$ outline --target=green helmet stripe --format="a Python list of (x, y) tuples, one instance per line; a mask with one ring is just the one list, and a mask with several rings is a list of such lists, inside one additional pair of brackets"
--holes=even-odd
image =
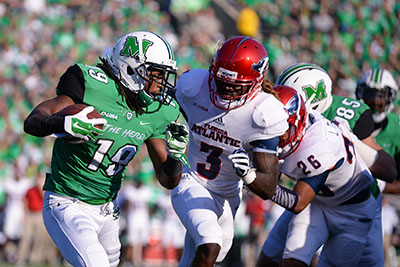
[(317, 65), (310, 63), (305, 63), (301, 64), (297, 64), (294, 66), (285, 71), (280, 75), (279, 75), (276, 85), (283, 85), (290, 77), (292, 75), (300, 71), (307, 69), (317, 69), (322, 71), (326, 73), (326, 71)]
[(373, 72), (373, 76), (372, 76), (374, 84), (375, 83), (377, 83), (381, 81), (382, 79), (383, 71), (380, 69), (374, 69)]
[(156, 33), (153, 33), (156, 35), (165, 43), (168, 49), (169, 56), (171, 60), (175, 60), (174, 54), (172, 49), (169, 43), (170, 42), (168, 42), (161, 36)]
[(175, 60), (174, 54), (172, 49), (169, 43), (167, 41), (166, 43), (170, 53), (172, 61), (173, 60)]

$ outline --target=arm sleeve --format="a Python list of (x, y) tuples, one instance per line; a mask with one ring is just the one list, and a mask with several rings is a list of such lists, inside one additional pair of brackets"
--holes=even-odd
[(298, 200), (298, 196), (297, 192), (294, 191), (284, 187), (278, 184), (276, 188), (275, 192), (271, 199), (272, 201), (290, 211), (291, 211), (296, 207)]
[(85, 87), (84, 77), (81, 68), (76, 64), (67, 69), (67, 71), (61, 76), (56, 90), (58, 95), (66, 95), (70, 97), (76, 103), (82, 103), (84, 95)]
[[(287, 119), (288, 119), (288, 115), (284, 108), (282, 103), (273, 96), (271, 95), (265, 100), (256, 106), (253, 112), (252, 117), (254, 124), (255, 125), (263, 130), (263, 139), (269, 139), (274, 137), (278, 137), (285, 133), (288, 128), (288, 124)], [(249, 140), (252, 141), (260, 139), (260, 136), (249, 136)]]
[(313, 189), (316, 194), (321, 190), (327, 178), (330, 171), (329, 170), (317, 175), (312, 177), (300, 179), (300, 181), (302, 181), (306, 183)]
[(353, 132), (361, 141), (371, 135), (374, 129), (374, 123), (371, 110), (367, 109), (360, 117), (357, 121), (355, 125), (354, 124)]

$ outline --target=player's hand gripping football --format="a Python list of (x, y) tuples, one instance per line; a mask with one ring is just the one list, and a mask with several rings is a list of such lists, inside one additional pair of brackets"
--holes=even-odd
[(103, 118), (98, 118), (90, 119), (86, 116), (94, 110), (94, 106), (89, 106), (79, 111), (81, 112), (71, 115), (65, 116), (64, 127), (65, 132), (66, 132), (74, 137), (81, 139), (87, 142), (87, 141), (94, 140), (96, 136), (102, 134), (103, 130), (96, 127), (96, 125), (100, 125), (102, 124), (104, 125), (108, 122)]
[(168, 155), (173, 158), (182, 162), (186, 166), (190, 169), (190, 164), (185, 154), (186, 146), (189, 140), (189, 133), (186, 126), (183, 124), (172, 122), (166, 127), (166, 146)]
[(242, 178), (243, 181), (247, 184), (253, 182), (256, 176), (255, 175), (255, 169), (251, 168), (250, 163), (250, 159), (247, 153), (243, 148), (238, 148), (240, 149), (237, 149), (230, 155), (227, 157), (232, 161), (232, 165), (234, 170), (236, 174), (237, 175)]

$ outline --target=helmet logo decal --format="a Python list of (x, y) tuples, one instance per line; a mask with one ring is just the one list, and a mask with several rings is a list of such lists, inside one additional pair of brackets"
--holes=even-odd
[(292, 116), (296, 114), (301, 109), (299, 108), (300, 102), (298, 94), (295, 94), (288, 102), (285, 107), (285, 108), (287, 111), (289, 116)]
[[(139, 56), (143, 54), (146, 59), (145, 55), (147, 50), (150, 46), (154, 44), (154, 43), (148, 40), (144, 39), (143, 39), (141, 44), (138, 43), (137, 38), (138, 37), (132, 36), (134, 37), (128, 36), (122, 50), (121, 49), (120, 55), (122, 56), (131, 57), (139, 60)], [(140, 49), (141, 47), (141, 51), (139, 51)]]
[(269, 59), (267, 56), (265, 56), (257, 62), (252, 64), (252, 69), (256, 71), (261, 74), (263, 74), (268, 67)]
[(236, 80), (238, 75), (238, 73), (233, 71), (228, 70), (221, 67), (218, 69), (217, 76), (219, 77), (230, 80)]
[(323, 80), (321, 80), (317, 82), (317, 88), (315, 88), (311, 85), (304, 86), (303, 88), (302, 88), (305, 93), (307, 97), (307, 100), (311, 98), (314, 94), (315, 96), (311, 103), (314, 103), (323, 99), (327, 98), (326, 88), (325, 84)]

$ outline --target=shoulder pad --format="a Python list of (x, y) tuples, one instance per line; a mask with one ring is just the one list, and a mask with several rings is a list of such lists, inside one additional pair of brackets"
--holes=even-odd
[(313, 175), (319, 174), (326, 170), (331, 168), (335, 165), (337, 161), (346, 156), (343, 139), (341, 132), (335, 124), (324, 118), (322, 119), (318, 119), (316, 122), (306, 129), (306, 133), (299, 147), (295, 153), (297, 158), (301, 160), (311, 155), (321, 163), (322, 167), (315, 170), (313, 170)]
[(288, 122), (287, 124), (288, 115), (284, 108), (283, 104), (272, 95), (268, 94), (265, 94), (266, 96), (262, 102), (257, 104), (251, 118), (258, 127), (266, 129), (264, 133), (271, 136), (271, 137), (278, 136), (282, 135), (288, 128)]
[(176, 86), (176, 93), (177, 95), (181, 94), (187, 97), (192, 97), (196, 95), (201, 87), (201, 85), (204, 81), (204, 79), (208, 79), (208, 71), (203, 69), (193, 69), (183, 73), (179, 79)]
[(313, 109), (307, 109), (308, 114), (307, 127), (321, 120), (328, 120), (328, 119), (324, 117), (321, 113)]

